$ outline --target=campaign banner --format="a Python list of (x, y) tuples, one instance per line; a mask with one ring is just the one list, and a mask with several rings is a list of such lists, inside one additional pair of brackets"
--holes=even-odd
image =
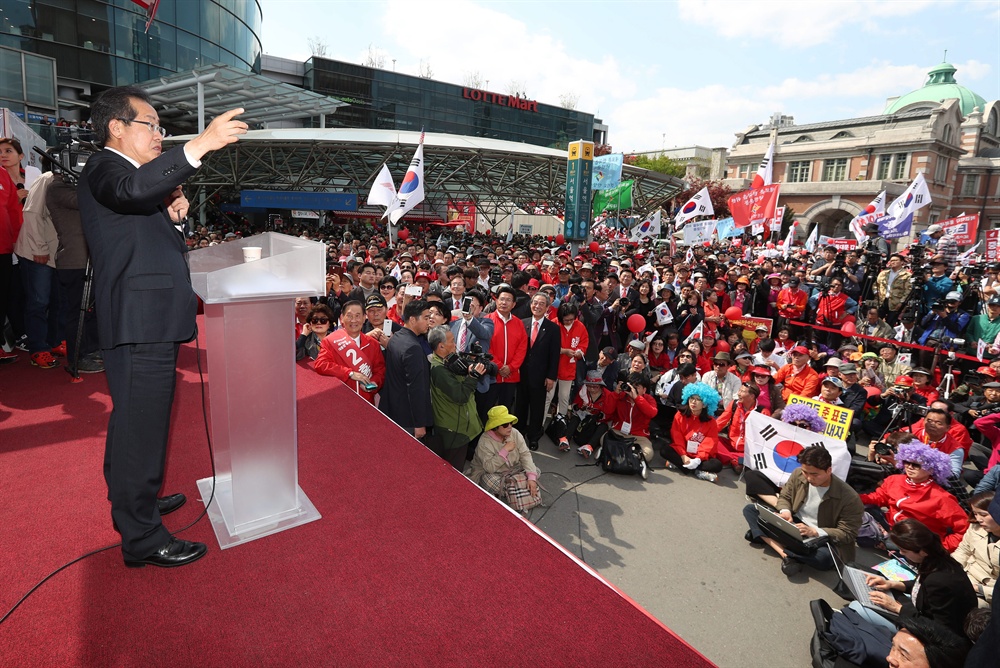
[(769, 219), (774, 217), (779, 192), (780, 184), (771, 184), (756, 189), (746, 190), (731, 196), (728, 200), (728, 205), (735, 222), (736, 227), (741, 228), (756, 224), (762, 224)]
[(766, 221), (768, 230), (775, 231), (779, 231), (783, 220), (786, 208), (785, 206), (777, 206), (774, 211), (774, 215)]
[(743, 231), (736, 228), (734, 221), (732, 217), (722, 219), (718, 219), (715, 232), (717, 236), (720, 240), (725, 238), (738, 237), (742, 235)]
[(903, 219), (898, 221), (891, 216), (887, 215), (879, 217), (875, 222), (879, 225), (879, 235), (887, 240), (897, 239), (910, 234), (912, 226), (913, 214), (908, 212)]
[(964, 215), (938, 222), (947, 235), (951, 235), (955, 240), (957, 245), (961, 246), (974, 244), (977, 236), (979, 223), (979, 213), (970, 215)]
[(711, 240), (717, 221), (714, 219), (695, 221), (687, 223), (683, 229), (683, 240), (686, 245), (691, 245), (700, 244)]
[(844, 441), (833, 438), (824, 434), (818, 434), (774, 419), (755, 411), (748, 415), (745, 427), (745, 455), (744, 462), (747, 467), (762, 473), (778, 486), (783, 486), (795, 470), (800, 466), (798, 456), (805, 447), (822, 446), (831, 454), (833, 474), (842, 480), (846, 480), (851, 461), (851, 456)]
[(994, 262), (1000, 259), (1000, 229), (995, 229), (986, 231), (986, 245), (984, 251), (984, 259), (987, 261)]
[(447, 203), (446, 216), (447, 222), (456, 226), (463, 225), (469, 234), (474, 234), (476, 230), (477, 206), (474, 201), (451, 201)]
[[(767, 328), (767, 337), (771, 336), (773, 324), (773, 319), (767, 318), (761, 318), (747, 316), (737, 319), (728, 321), (731, 326), (738, 326), (743, 327), (744, 337), (750, 340), (757, 338), (755, 331), (758, 326), (763, 325)], [(746, 337), (747, 333), (749, 333), (750, 337)]]
[(838, 251), (846, 251), (855, 249), (859, 242), (855, 239), (839, 238), (834, 238), (823, 235), (820, 235), (818, 243), (821, 248), (827, 245), (831, 245), (836, 247)]
[(612, 189), (620, 185), (623, 166), (623, 153), (601, 155), (593, 158), (592, 185), (592, 191)]
[(817, 400), (798, 395), (790, 394), (787, 405), (798, 404), (806, 404), (816, 409), (820, 417), (827, 422), (826, 435), (836, 439), (844, 440), (848, 437), (854, 411), (840, 406), (833, 405)]

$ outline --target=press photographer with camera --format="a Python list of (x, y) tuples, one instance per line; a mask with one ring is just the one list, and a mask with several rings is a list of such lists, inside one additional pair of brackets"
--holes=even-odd
[(484, 362), (469, 363), (457, 353), (454, 335), (447, 325), (441, 325), (430, 330), (426, 336), (433, 351), (430, 361), (430, 396), (434, 419), (433, 434), (427, 436), (425, 441), (430, 449), (461, 472), (465, 464), (470, 442), (477, 438), (482, 431), (482, 425), (477, 412), (475, 398), (477, 382), (488, 372)]
[[(857, 313), (858, 303), (842, 292), (844, 279), (837, 277), (833, 277), (810, 298), (809, 303), (814, 310), (816, 325), (840, 330), (849, 315)], [(838, 332), (826, 332), (825, 340), (829, 348), (836, 350), (839, 346), (842, 337)]]
[(630, 373), (625, 381), (619, 381), (616, 392), (607, 392), (611, 401), (606, 408), (614, 407), (614, 411), (610, 416), (611, 428), (608, 433), (614, 432), (618, 438), (633, 438), (640, 447), (645, 465), (642, 470), (642, 475), (645, 479), (648, 465), (654, 454), (650, 438), (649, 423), (656, 415), (658, 410), (655, 400), (649, 392), (651, 381), (637, 373)]
[(905, 261), (902, 255), (894, 252), (889, 258), (885, 269), (878, 273), (875, 282), (879, 314), (889, 325), (894, 326), (898, 323), (900, 313), (905, 306), (912, 291), (912, 275), (910, 271), (905, 265)]

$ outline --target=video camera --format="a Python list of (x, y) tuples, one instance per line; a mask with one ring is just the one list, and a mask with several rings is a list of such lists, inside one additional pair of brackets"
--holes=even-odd
[[(500, 368), (493, 360), (493, 356), (488, 353), (484, 353), (479, 343), (474, 343), (468, 353), (453, 353), (446, 358), (444, 362), (446, 367), (453, 373), (460, 376), (469, 376), (479, 380), (484, 375), (496, 376)], [(485, 374), (478, 373), (473, 367), (481, 363), (486, 369)]]

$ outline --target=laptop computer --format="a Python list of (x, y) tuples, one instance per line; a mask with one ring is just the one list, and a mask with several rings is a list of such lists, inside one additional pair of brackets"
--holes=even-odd
[(820, 537), (804, 537), (799, 530), (793, 523), (789, 522), (769, 508), (756, 504), (760, 519), (769, 526), (781, 532), (790, 538), (806, 546), (810, 546), (816, 543)]
[(855, 598), (861, 605), (882, 615), (890, 617), (897, 617), (899, 614), (889, 610), (872, 602), (870, 598), (870, 592), (876, 591), (866, 583), (866, 572), (856, 568), (845, 565), (842, 574), (842, 579), (848, 587)]

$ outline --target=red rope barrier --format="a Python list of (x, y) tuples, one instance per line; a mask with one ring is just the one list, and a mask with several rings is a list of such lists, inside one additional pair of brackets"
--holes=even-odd
[[(816, 330), (837, 333), (849, 338), (859, 338), (866, 339), (878, 342), (888, 342), (900, 347), (905, 347), (925, 351), (934, 352), (935, 348), (912, 343), (906, 343), (891, 339), (887, 339), (858, 333), (852, 334), (844, 334), (842, 329), (837, 329), (796, 321), (789, 321), (790, 324), (797, 326), (811, 328)], [(957, 358), (968, 360), (981, 364), (986, 363), (972, 356), (956, 353)]]

